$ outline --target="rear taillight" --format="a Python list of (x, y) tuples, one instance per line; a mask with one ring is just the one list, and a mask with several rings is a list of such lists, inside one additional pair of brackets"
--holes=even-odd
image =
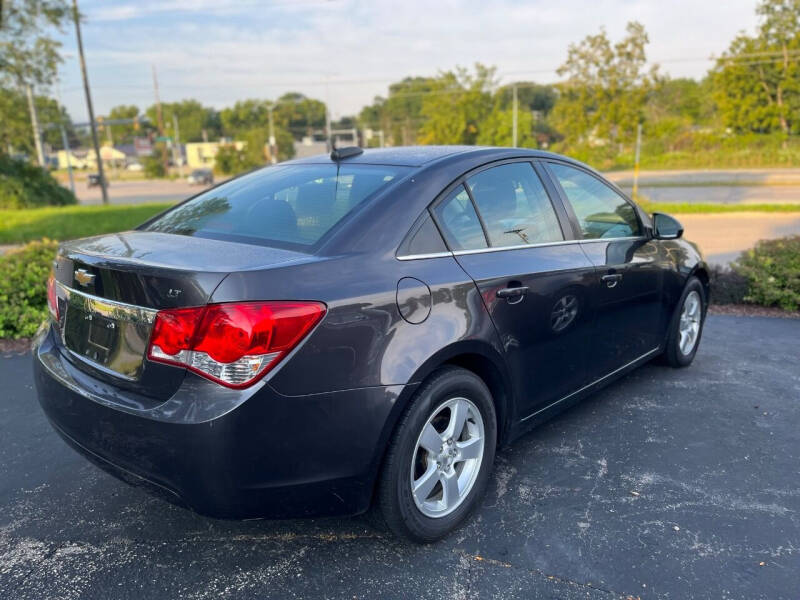
[(57, 322), (59, 318), (55, 276), (51, 274), (47, 282), (47, 293), (48, 307), (51, 314)]
[(316, 302), (271, 301), (259, 302), (215, 304), (202, 307), (165, 310), (157, 312), (147, 356), (154, 361), (183, 366), (207, 378), (229, 387), (242, 388), (251, 385), (277, 365), (311, 330), (325, 314), (326, 305)]

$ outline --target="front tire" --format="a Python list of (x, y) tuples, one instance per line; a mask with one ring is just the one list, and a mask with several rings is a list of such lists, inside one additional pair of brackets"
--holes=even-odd
[(483, 496), (493, 464), (497, 437), (496, 413), (491, 394), (482, 379), (470, 371), (457, 367), (447, 367), (437, 371), (427, 379), (413, 397), (394, 434), (385, 459), (378, 490), (378, 506), (386, 524), (396, 535), (421, 543), (433, 542), (445, 536), (467, 518)]
[(685, 367), (691, 364), (698, 350), (707, 309), (705, 291), (701, 282), (695, 277), (691, 277), (688, 281), (681, 296), (671, 323), (664, 354), (665, 362), (675, 368)]

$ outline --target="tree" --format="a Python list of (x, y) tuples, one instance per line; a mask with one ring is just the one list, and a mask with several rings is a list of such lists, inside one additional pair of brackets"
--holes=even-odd
[(390, 85), (388, 98), (378, 97), (374, 99), (373, 104), (363, 108), (358, 117), (358, 121), (361, 127), (382, 130), (390, 143), (396, 145), (410, 145), (418, 142), (418, 130), (424, 120), (422, 113), (423, 100), (426, 95), (434, 90), (438, 84), (436, 78), (426, 77), (407, 77), (402, 80)]
[(280, 97), (275, 104), (274, 117), (276, 125), (289, 131), (295, 139), (300, 139), (306, 135), (311, 135), (313, 131), (324, 127), (326, 122), (326, 114), (327, 108), (324, 102), (309, 98), (298, 92), (289, 92)]
[(748, 131), (763, 133), (778, 131), (784, 134), (800, 133), (800, 49), (800, 0), (763, 0), (758, 6), (756, 11), (761, 20), (757, 35), (753, 38), (742, 33), (734, 39), (726, 53), (718, 60), (713, 75), (714, 96), (725, 124), (737, 132)]
[[(177, 116), (181, 143), (202, 141), (204, 130), (209, 140), (219, 137), (221, 131), (219, 115), (213, 108), (203, 106), (198, 100), (189, 99), (177, 102), (161, 104), (164, 124), (165, 134), (174, 136), (173, 125), (173, 115)], [(147, 109), (146, 114), (149, 121), (155, 125), (158, 125), (157, 108), (153, 105)]]
[(566, 81), (559, 86), (561, 94), (553, 109), (552, 116), (553, 123), (565, 137), (568, 143), (585, 142), (591, 137), (621, 143), (631, 141), (635, 135), (638, 123), (642, 121), (648, 91), (658, 79), (657, 67), (653, 67), (649, 72), (645, 71), (646, 57), (645, 48), (649, 40), (646, 31), (640, 23), (630, 21), (626, 28), (627, 35), (613, 46), (603, 29), (597, 35), (590, 35), (580, 42), (569, 46), (567, 60), (557, 71), (560, 76), (566, 76)]
[(557, 89), (551, 85), (546, 85), (523, 81), (506, 85), (499, 88), (496, 93), (496, 100), (499, 106), (503, 109), (513, 108), (513, 87), (517, 86), (518, 107), (522, 110), (538, 111), (544, 118), (550, 113), (556, 102), (558, 95)]
[(0, 5), (1, 18), (0, 29), (0, 83), (5, 86), (11, 84), (49, 85), (56, 76), (58, 65), (61, 61), (60, 50), (61, 44), (50, 35), (53, 29), (62, 30), (65, 24), (72, 16), (67, 0), (4, 0)]
[(495, 68), (476, 64), (474, 74), (463, 68), (442, 73), (436, 80), (435, 88), (423, 97), (421, 114), (425, 119), (420, 128), (420, 142), (424, 144), (474, 144), (477, 140), (482, 122), (491, 113), (493, 106), (491, 91), (495, 84)]
[[(31, 155), (35, 151), (27, 100), (23, 92), (12, 89), (0, 88), (0, 153), (9, 152)], [(58, 104), (57, 100), (44, 96), (34, 96), (34, 102), (39, 118), (43, 141), (56, 149), (61, 149), (63, 144), (59, 125), (63, 122), (71, 146), (78, 145), (78, 140), (70, 119), (64, 107)]]
[[(105, 125), (112, 129), (112, 138), (116, 144), (132, 143), (134, 137), (139, 136), (144, 134), (144, 125), (139, 123), (137, 131), (135, 124), (122, 124), (120, 125)], [(134, 105), (119, 105), (111, 108), (107, 119), (111, 120), (134, 119), (138, 117), (140, 113), (139, 108)]]
[[(480, 130), (476, 140), (476, 144), (496, 146), (511, 146), (513, 142), (513, 109), (503, 109), (496, 107), (481, 124)], [(517, 146), (522, 147), (537, 147), (537, 142), (533, 135), (533, 120), (531, 112), (526, 106), (518, 111), (518, 120), (517, 127), (518, 133)]]

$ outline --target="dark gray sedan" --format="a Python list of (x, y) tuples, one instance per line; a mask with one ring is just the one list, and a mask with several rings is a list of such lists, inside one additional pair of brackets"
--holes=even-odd
[(356, 514), (375, 506), (392, 531), (420, 542), (438, 539), (463, 521), (480, 500), (491, 471), (496, 448), (643, 363), (659, 358), (678, 368), (691, 363), (698, 349), (708, 297), (708, 271), (696, 247), (682, 238), (681, 224), (665, 214), (648, 215), (591, 168), (562, 156), (531, 150), (464, 147), (414, 147), (363, 151), (354, 147), (261, 169), (201, 193), (132, 231), (62, 243), (49, 286), (51, 318), (38, 334), (34, 359), (39, 401), (57, 432), (73, 447), (106, 470), (204, 514), (234, 518)]

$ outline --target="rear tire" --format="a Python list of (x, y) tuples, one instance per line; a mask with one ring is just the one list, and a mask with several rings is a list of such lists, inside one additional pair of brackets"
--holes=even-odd
[(429, 543), (442, 538), (464, 521), (479, 503), (484, 493), (494, 460), (497, 436), (496, 413), (491, 394), (482, 379), (470, 371), (459, 367), (445, 367), (432, 374), (414, 395), (391, 440), (379, 482), (377, 504), (387, 526), (397, 535), (419, 543)]
[(675, 368), (685, 367), (691, 364), (697, 352), (699, 346), (705, 319), (707, 306), (705, 291), (701, 282), (695, 277), (691, 277), (688, 281), (678, 303), (671, 323), (663, 356), (665, 362)]

